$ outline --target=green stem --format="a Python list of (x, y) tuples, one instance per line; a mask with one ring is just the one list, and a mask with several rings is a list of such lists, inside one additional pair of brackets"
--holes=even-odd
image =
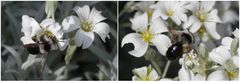
[(65, 65), (64, 74), (65, 80), (67, 80), (68, 76), (68, 64)]
[(68, 77), (68, 66), (76, 49), (77, 49), (77, 46), (74, 44), (73, 44), (73, 39), (70, 39), (70, 43), (72, 43), (72, 44), (69, 44), (65, 58), (65, 63), (64, 76), (66, 80)]
[(168, 60), (165, 67), (162, 77), (163, 78), (165, 78), (166, 74), (171, 63), (171, 62), (172, 61)]
[(156, 70), (159, 75), (161, 75), (162, 74), (160, 69), (157, 64), (154, 60), (151, 60), (151, 62), (153, 66)]

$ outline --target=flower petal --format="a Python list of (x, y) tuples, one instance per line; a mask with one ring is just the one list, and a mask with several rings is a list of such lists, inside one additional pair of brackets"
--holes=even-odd
[(80, 21), (78, 17), (74, 16), (69, 16), (65, 18), (62, 22), (62, 24), (64, 32), (70, 32), (79, 28), (80, 28)]
[(219, 34), (217, 32), (216, 27), (216, 23), (212, 22), (205, 22), (204, 24), (207, 31), (214, 39), (219, 40), (221, 38)]
[(32, 33), (31, 36), (37, 35), (41, 33), (42, 31), (42, 30), (39, 24), (35, 19), (31, 18), (31, 21), (32, 19), (30, 26), (31, 24), (32, 29)]
[(36, 43), (30, 38), (32, 37), (27, 36), (23, 36), (23, 38), (22, 36), (20, 40), (23, 42), (24, 46), (25, 44)]
[(226, 72), (223, 70), (217, 70), (213, 72), (208, 75), (207, 80), (210, 81), (225, 81), (229, 80), (228, 75), (227, 77), (227, 72)]
[(185, 28), (185, 29), (190, 27), (190, 26), (196, 22), (198, 22), (198, 20), (195, 16), (191, 15), (188, 20), (188, 21), (183, 24), (183, 28)]
[(140, 57), (144, 55), (148, 47), (148, 43), (144, 42), (140, 35), (140, 34), (135, 33), (131, 33), (127, 35), (123, 38), (121, 45), (122, 47), (126, 44), (128, 43), (132, 43), (134, 46), (134, 50), (130, 51), (129, 50), (129, 54), (130, 54), (136, 57)]
[(216, 9), (213, 10), (208, 14), (207, 19), (208, 22), (219, 22), (217, 23), (221, 22), (221, 21), (217, 14), (218, 14), (218, 10)]
[(67, 40), (62, 40), (58, 42), (59, 49), (62, 51), (67, 47), (69, 41)]
[(32, 18), (26, 15), (23, 15), (22, 18), (22, 27), (21, 32), (23, 32), (25, 36), (30, 36), (32, 32), (32, 28), (31, 25), (30, 25), (32, 20), (30, 19)]
[(153, 43), (161, 54), (165, 56), (166, 54), (166, 52), (171, 45), (171, 41), (166, 35), (160, 34), (159, 35), (155, 35), (151, 42)]
[(194, 23), (193, 24), (190, 28), (190, 32), (193, 33), (197, 32), (200, 28), (201, 26), (201, 22), (198, 21)]
[(224, 47), (225, 45), (227, 49), (230, 49), (232, 41), (233, 41), (233, 39), (229, 37), (224, 37), (221, 42), (221, 43)]
[(151, 22), (151, 26), (150, 31), (152, 31), (152, 33), (156, 34), (157, 33), (168, 32), (168, 28), (167, 27), (164, 23), (160, 18), (156, 18)]
[(174, 15), (170, 17), (177, 25), (180, 25), (181, 24), (181, 20), (179, 19), (180, 18), (175, 15)]
[(158, 80), (159, 79), (159, 75), (158, 74), (154, 68), (152, 68), (152, 70), (149, 75), (149, 80), (154, 81)]
[(101, 11), (96, 10), (94, 7), (93, 7), (91, 11), (89, 16), (89, 20), (93, 22), (93, 25), (97, 24), (97, 23), (106, 19), (106, 18), (101, 15)]
[(49, 25), (50, 27), (50, 25), (55, 23), (55, 20), (51, 19), (44, 19), (40, 24), (41, 27), (44, 28), (48, 28)]
[(191, 1), (193, 2), (187, 2), (187, 4), (182, 7), (186, 9), (187, 9), (193, 12), (195, 12), (199, 9), (200, 3), (196, 1)]
[(139, 2), (135, 4), (136, 8), (142, 12), (145, 12), (150, 10), (150, 6), (151, 6), (155, 3), (151, 1), (146, 1), (148, 2)]
[(83, 35), (82, 32), (79, 30), (78, 30), (75, 35), (74, 37), (75, 43), (79, 48), (83, 43), (84, 37), (81, 36)]
[(224, 46), (220, 46), (214, 49), (210, 52), (209, 53), (209, 58), (213, 61), (222, 65), (225, 65), (225, 62), (229, 59), (231, 58), (231, 52), (230, 54), (229, 50), (227, 50)]
[(187, 15), (183, 12), (178, 11), (178, 13), (177, 11), (175, 15), (178, 17), (179, 17), (180, 20), (184, 22), (188, 21), (187, 20)]
[(178, 72), (178, 76), (180, 81), (190, 81), (192, 78), (193, 74), (194, 73), (186, 69), (182, 66), (182, 67)]
[(233, 63), (235, 66), (239, 68), (239, 57), (240, 56), (236, 55), (232, 57)]
[(95, 32), (99, 35), (104, 42), (106, 42), (105, 38), (109, 35), (109, 33), (110, 29), (108, 24), (103, 22), (96, 24), (93, 30)]
[(140, 78), (140, 79), (146, 77), (147, 77), (147, 66), (143, 66), (145, 67), (142, 67), (134, 69), (134, 72), (138, 74)]
[(167, 20), (168, 16), (164, 13), (166, 13), (166, 11), (159, 9), (158, 9), (154, 11), (152, 16), (152, 20), (154, 20), (154, 19), (159, 17), (159, 15), (162, 19)]
[(94, 40), (94, 33), (92, 32), (87, 32), (81, 31), (82, 33), (81, 38), (82, 36), (84, 38), (83, 42), (82, 49), (85, 49), (91, 46)]
[(132, 29), (138, 31), (142, 31), (147, 30), (148, 24), (148, 16), (146, 12), (144, 14), (137, 16), (131, 19), (130, 20), (132, 24)]
[(215, 1), (201, 1), (201, 5), (200, 3), (201, 6), (200, 6), (204, 11), (209, 12), (213, 7), (215, 3)]
[(82, 7), (77, 6), (73, 8), (75, 9), (73, 9), (77, 14), (79, 17), (81, 21), (87, 20), (89, 16), (90, 12), (90, 10), (89, 6), (86, 5)]

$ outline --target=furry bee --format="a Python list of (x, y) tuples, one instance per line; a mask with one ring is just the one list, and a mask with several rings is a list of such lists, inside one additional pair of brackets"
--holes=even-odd
[(33, 36), (32, 39), (35, 43), (28, 44), (24, 45), (24, 46), (30, 54), (37, 55), (39, 55), (50, 51), (51, 49), (51, 45), (44, 37), (43, 39), (44, 35), (39, 36), (41, 37)]
[(191, 49), (193, 49), (192, 43), (194, 43), (195, 42), (193, 34), (189, 32), (185, 32), (181, 31), (171, 30), (169, 34), (171, 40), (173, 44), (169, 47), (166, 53), (166, 55), (167, 59), (172, 60), (174, 60), (180, 57), (182, 57), (183, 54), (189, 52), (190, 52)]

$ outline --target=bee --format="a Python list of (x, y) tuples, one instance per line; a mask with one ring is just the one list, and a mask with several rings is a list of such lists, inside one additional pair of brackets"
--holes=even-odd
[(52, 49), (56, 49), (57, 46), (57, 49), (60, 49), (58, 43), (59, 41), (53, 33), (47, 29), (43, 28), (43, 32), (41, 34), (33, 36), (30, 38), (36, 43), (27, 44), (23, 46), (27, 49), (28, 52), (34, 55), (41, 54), (48, 52)]
[(166, 53), (166, 55), (167, 59), (172, 60), (174, 60), (178, 58), (182, 57), (183, 54), (186, 53), (190, 52), (193, 48), (193, 45), (192, 45), (195, 41), (193, 34), (189, 32), (185, 32), (181, 31), (171, 30), (169, 34), (171, 40), (173, 44), (169, 47)]
[(34, 36), (33, 35), (32, 40), (36, 43), (32, 43), (24, 45), (24, 46), (30, 54), (36, 55), (40, 55), (44, 53), (49, 52), (51, 49), (51, 44), (53, 43), (51, 39), (46, 37), (45, 35), (41, 35), (40, 37)]

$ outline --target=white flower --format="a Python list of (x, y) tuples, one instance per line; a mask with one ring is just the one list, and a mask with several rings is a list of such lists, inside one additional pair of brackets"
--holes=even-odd
[(132, 78), (133, 81), (157, 81), (161, 78), (160, 77), (154, 69), (149, 65), (148, 67), (144, 66), (144, 67), (137, 68), (133, 70), (134, 76)]
[(217, 39), (217, 40), (221, 38), (219, 34), (217, 33), (216, 28), (216, 23), (220, 23), (221, 21), (218, 16), (217, 13), (218, 15), (218, 11), (217, 9), (213, 9), (213, 7), (215, 3), (216, 2), (210, 1), (202, 1), (200, 2), (192, 2), (191, 5), (186, 6), (186, 8), (187, 8), (192, 11), (193, 15), (190, 16), (188, 20), (183, 26), (185, 28), (189, 28), (190, 32), (194, 33), (198, 31), (199, 29), (204, 27), (207, 32), (215, 39)]
[(47, 13), (47, 18), (53, 17), (52, 18), (54, 19), (55, 18), (54, 14), (57, 7), (57, 3), (59, 2), (55, 1), (46, 1), (45, 10), (46, 15)]
[(186, 68), (182, 65), (182, 67), (178, 72), (178, 76), (180, 81), (203, 81), (207, 79), (205, 79), (206, 77), (199, 74), (195, 74), (192, 72), (193, 71)]
[(207, 80), (212, 81), (224, 81), (228, 80), (228, 77), (226, 76), (227, 74), (228, 73), (223, 70), (217, 70), (208, 75)]
[(40, 24), (34, 19), (33, 18), (26, 15), (23, 15), (22, 18), (22, 27), (21, 31), (25, 34), (23, 35), (25, 36), (21, 37), (21, 40), (25, 46), (25, 44), (37, 43), (31, 38), (36, 37), (38, 38), (43, 35), (47, 36), (48, 39), (52, 38), (53, 39), (57, 41), (57, 44), (53, 43), (53, 40), (49, 40), (49, 41), (51, 45), (51, 50), (56, 50), (59, 46), (60, 50), (64, 50), (65, 49), (67, 45), (67, 41), (65, 40), (63, 40), (63, 33), (60, 25), (57, 23), (52, 19), (44, 19)]
[(154, 1), (142, 1), (144, 2), (139, 2), (135, 4), (135, 6), (138, 11), (138, 12), (135, 13), (141, 13), (141, 14), (145, 12), (147, 12), (148, 16), (148, 17), (152, 17), (152, 16), (154, 9), (151, 8), (152, 5), (154, 5)]
[(152, 16), (157, 16), (152, 18), (155, 18), (159, 16), (163, 18), (164, 20), (168, 20), (166, 19), (170, 18), (178, 25), (182, 24), (181, 23), (181, 21), (186, 22), (187, 20), (187, 15), (185, 13), (188, 11), (183, 7), (185, 6), (185, 2), (173, 1), (159, 1), (156, 5), (152, 6), (155, 10), (156, 8), (156, 12), (152, 14), (154, 15)]
[[(219, 64), (220, 64), (220, 66), (224, 68), (224, 70), (222, 69), (217, 70), (213, 72), (208, 76), (208, 80), (235, 80), (239, 78), (239, 55), (232, 54), (230, 49), (231, 49), (230, 47), (233, 40), (231, 39), (233, 38), (228, 37), (224, 37), (222, 40), (222, 45), (212, 50), (209, 54), (209, 58), (213, 61)], [(216, 78), (217, 77), (219, 78)]]
[(199, 65), (198, 60), (197, 54), (193, 52), (195, 51), (193, 49), (191, 52), (183, 54), (183, 57), (179, 59), (180, 66), (181, 65), (182, 65), (189, 69), (193, 69), (194, 67)]
[(178, 76), (180, 81), (186, 81), (193, 80), (194, 75), (193, 72), (188, 69), (186, 69), (182, 64), (182, 68), (178, 71)]
[(129, 43), (133, 43), (134, 47), (135, 47), (134, 50), (133, 50), (128, 53), (136, 57), (140, 57), (144, 55), (145, 51), (146, 52), (149, 45), (155, 45), (160, 53), (164, 56), (168, 48), (171, 44), (171, 42), (169, 38), (165, 35), (161, 34), (160, 33), (169, 31), (168, 30), (167, 28), (164, 24), (163, 21), (159, 18), (157, 18), (150, 22), (148, 22), (148, 18), (147, 13), (144, 13), (144, 14), (137, 16), (130, 20), (132, 24), (132, 29), (136, 31), (138, 33), (132, 33), (128, 34), (123, 38), (121, 46), (123, 47), (125, 44)]
[(91, 12), (89, 6), (78, 7), (78, 6), (74, 8), (74, 11), (77, 13), (78, 17), (74, 16), (70, 16), (64, 19), (62, 23), (64, 31), (67, 32), (69, 32), (78, 29), (75, 35), (74, 39), (77, 46), (82, 46), (82, 49), (86, 49), (86, 48), (90, 47), (94, 40), (94, 32), (98, 34), (103, 41), (106, 42), (105, 39), (107, 37), (109, 37), (109, 33), (110, 29), (108, 24), (104, 22), (100, 22), (102, 21), (106, 19), (106, 18), (101, 15), (101, 11), (98, 11), (94, 8), (92, 8)]

